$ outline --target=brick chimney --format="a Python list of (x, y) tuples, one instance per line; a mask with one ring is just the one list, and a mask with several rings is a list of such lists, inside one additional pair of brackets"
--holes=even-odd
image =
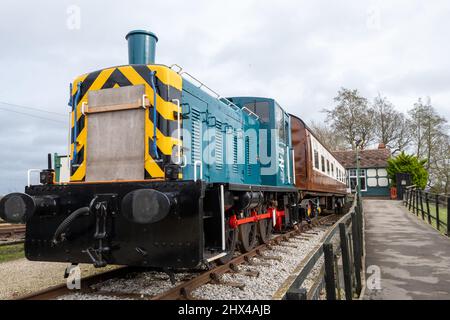
[(386, 145), (383, 143), (379, 143), (378, 148), (379, 149), (386, 149)]

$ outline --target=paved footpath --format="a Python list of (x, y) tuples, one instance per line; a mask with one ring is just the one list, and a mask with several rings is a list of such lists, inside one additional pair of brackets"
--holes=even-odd
[[(364, 299), (382, 300), (395, 299), (450, 299), (450, 239), (440, 234), (428, 224), (407, 211), (400, 201), (382, 200), (364, 200), (363, 204), (365, 213), (366, 225), (366, 270), (372, 265), (378, 266), (381, 271), (381, 289), (372, 289), (366, 288)], [(370, 274), (366, 274), (369, 279)]]

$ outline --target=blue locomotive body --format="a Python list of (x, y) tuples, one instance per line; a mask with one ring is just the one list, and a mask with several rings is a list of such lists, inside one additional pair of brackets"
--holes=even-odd
[(293, 164), (291, 138), (290, 117), (273, 99), (250, 97), (216, 98), (184, 79), (182, 95), (183, 123), (184, 132), (190, 132), (187, 136), (183, 135), (183, 149), (187, 165), (183, 169), (183, 177), (187, 180), (203, 180), (209, 183), (226, 183), (252, 185), (279, 186), (293, 186)]

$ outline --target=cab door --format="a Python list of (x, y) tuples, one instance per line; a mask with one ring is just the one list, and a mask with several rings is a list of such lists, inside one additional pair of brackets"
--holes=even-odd
[(277, 184), (282, 185), (286, 185), (291, 184), (292, 167), (291, 162), (290, 133), (289, 116), (284, 112), (278, 104), (275, 104), (275, 115), (277, 138), (276, 136), (277, 144), (277, 160), (279, 169), (278, 174), (277, 180)]

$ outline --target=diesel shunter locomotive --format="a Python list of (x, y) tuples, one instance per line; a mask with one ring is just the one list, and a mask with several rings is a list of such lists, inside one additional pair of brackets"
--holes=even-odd
[(235, 251), (248, 252), (259, 243), (266, 243), (273, 232), (284, 232), (320, 210), (341, 208), (346, 193), (345, 170), (299, 118), (289, 114), (273, 99), (256, 97), (222, 97), (177, 65), (170, 67), (155, 63), (155, 48), (158, 38), (151, 32), (136, 29), (127, 35), (129, 64), (100, 70), (79, 76), (70, 86), (70, 181), (57, 183), (50, 159), (48, 168), (40, 172), (40, 184), (27, 186), (24, 193), (11, 193), (0, 200), (0, 217), (12, 223), (26, 223), (25, 253), (28, 260), (79, 263), (93, 263), (97, 268), (111, 264), (168, 268), (194, 268), (211, 261), (225, 263), (231, 259)]

